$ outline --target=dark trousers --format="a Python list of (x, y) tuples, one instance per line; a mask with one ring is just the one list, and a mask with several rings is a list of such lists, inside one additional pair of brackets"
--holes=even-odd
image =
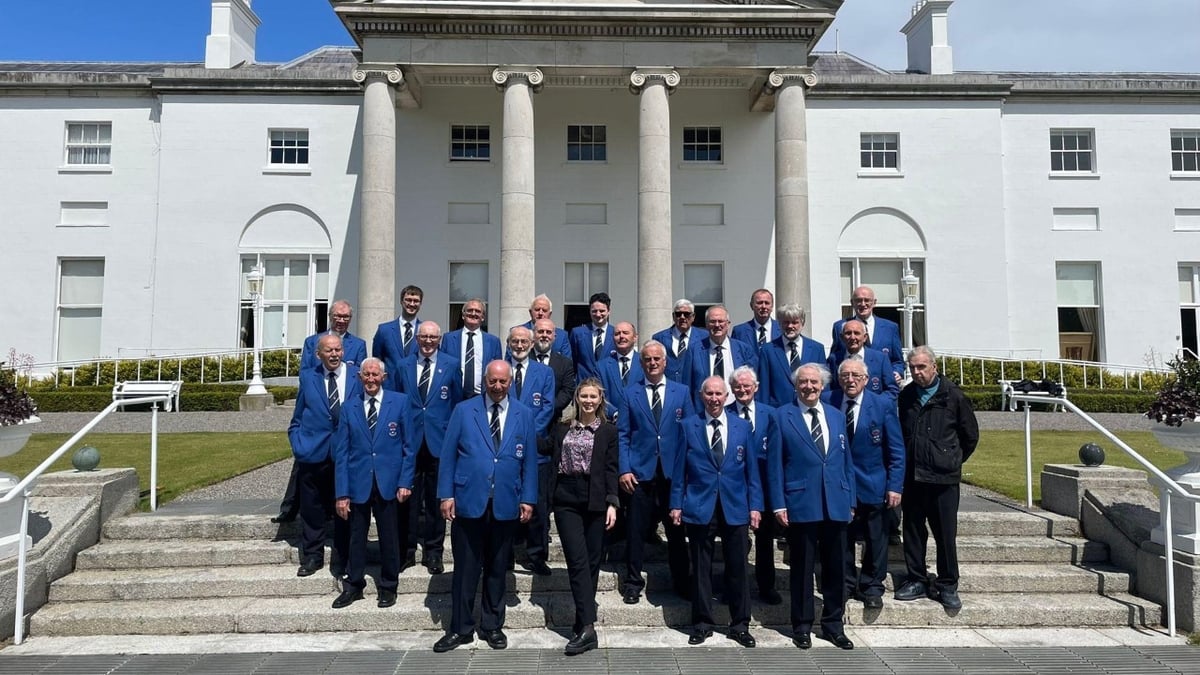
[(346, 585), (360, 590), (365, 587), (364, 573), (367, 555), (368, 531), (373, 514), (376, 522), (381, 559), (381, 573), (377, 581), (377, 589), (396, 592), (400, 567), (400, 546), (402, 525), (398, 516), (400, 505), (393, 493), (389, 498), (381, 495), (374, 480), (369, 501), (362, 503), (351, 503), (349, 518), (350, 541), (347, 568)]
[(297, 462), (297, 497), (301, 525), (300, 554), (302, 562), (314, 559), (324, 562), (324, 545), (327, 524), (330, 518), (334, 520), (333, 532), (334, 544), (333, 549), (334, 555), (341, 564), (346, 564), (349, 552), (349, 523), (334, 515), (334, 468), (331, 460), (318, 463)]
[[(855, 510), (855, 515), (848, 528), (845, 567), (846, 598), (856, 595), (882, 597), (884, 590), (884, 582), (887, 572), (888, 542), (885, 523), (889, 509), (883, 504), (864, 504), (859, 502)], [(855, 541), (863, 541), (861, 572), (856, 566)]]
[(815, 617), (814, 588), (814, 563), (819, 555), (822, 569), (821, 586), (823, 608), (820, 624), (825, 635), (842, 635), (845, 600), (844, 573), (847, 523), (823, 520), (811, 522), (789, 524), (787, 534), (791, 554), (790, 567), (791, 621), (795, 633), (811, 633)]
[(960, 495), (959, 484), (938, 484), (911, 482), (906, 485), (902, 502), (903, 516), (903, 550), (907, 572), (907, 580), (924, 582), (929, 578), (926, 561), (927, 537), (931, 531), (937, 547), (936, 559), (937, 573), (936, 584), (938, 588), (951, 591), (958, 591), (959, 571), (956, 547), (957, 521)]
[(512, 550), (512, 542), (518, 521), (495, 519), (490, 500), (484, 513), (480, 518), (457, 517), (451, 524), (451, 542), (454, 561), (452, 584), (452, 610), (450, 631), (463, 636), (474, 631), (474, 599), (482, 573), (483, 579), (480, 625), (482, 631), (492, 631), (503, 627), (505, 616), (504, 594), (506, 585), (507, 566)]
[(525, 531), (526, 551), (531, 562), (546, 562), (548, 558), (548, 550), (550, 517), (548, 489), (550, 473), (552, 468), (550, 461), (538, 463), (538, 497), (533, 513), (528, 523), (521, 527)]
[(749, 581), (747, 573), (748, 537), (748, 525), (730, 525), (726, 521), (718, 498), (712, 521), (706, 525), (686, 523), (685, 527), (694, 566), (692, 592), (692, 623), (699, 630), (711, 629), (713, 623), (712, 560), (716, 536), (721, 538), (724, 563), (724, 588), (730, 611), (730, 631), (747, 631), (750, 616)]
[(584, 626), (594, 624), (596, 620), (596, 592), (604, 539), (606, 511), (588, 511), (587, 504), (589, 476), (559, 476), (554, 503), (554, 516), (567, 567), (570, 587), (575, 607), (574, 633), (578, 634)]
[(286, 484), (285, 492), (280, 504), (279, 511), (280, 515), (289, 515), (294, 517), (298, 514), (299, 506), (296, 495), (297, 489), (297, 479), (299, 468), (299, 463), (293, 458), (287, 486)]
[(755, 559), (755, 577), (759, 593), (762, 594), (775, 587), (776, 573), (774, 556), (776, 548), (775, 539), (781, 529), (770, 510), (764, 510), (760, 525), (754, 535)]
[(441, 514), (440, 501), (437, 497), (437, 486), (439, 466), (439, 459), (432, 454), (423, 441), (416, 459), (412, 494), (405, 504), (401, 506), (400, 528), (401, 540), (405, 544), (404, 555), (405, 559), (415, 559), (418, 542), (422, 548), (422, 561), (441, 560), (443, 555), (445, 532), (445, 521)]
[(627, 562), (624, 583), (626, 591), (644, 589), (645, 583), (641, 575), (644, 563), (645, 536), (661, 522), (665, 530), (668, 546), (668, 561), (673, 583), (677, 591), (689, 588), (689, 556), (683, 527), (672, 524), (668, 514), (671, 481), (663, 477), (660, 465), (655, 479), (639, 482), (631, 496), (629, 507), (629, 526), (627, 532)]

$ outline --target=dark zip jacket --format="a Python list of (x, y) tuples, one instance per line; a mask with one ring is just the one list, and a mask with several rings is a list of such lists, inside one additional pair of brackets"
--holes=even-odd
[(906, 450), (906, 472), (905, 483), (917, 482), (941, 484), (954, 484), (960, 482), (962, 465), (974, 451), (979, 439), (978, 424), (970, 403), (959, 387), (939, 374), (937, 390), (923, 407), (920, 402), (921, 388), (914, 382), (905, 387), (898, 398), (898, 409)]

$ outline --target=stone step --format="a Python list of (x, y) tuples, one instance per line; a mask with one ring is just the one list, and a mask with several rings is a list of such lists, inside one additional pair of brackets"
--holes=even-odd
[[(421, 596), (400, 596), (395, 608), (377, 609), (373, 595), (340, 611), (330, 608), (331, 596), (302, 596), (287, 598), (247, 598), (199, 599), (184, 603), (162, 600), (65, 603), (49, 603), (31, 617), (31, 636), (135, 634), (234, 633), (430, 630), (444, 628), (449, 616), (449, 595)], [(963, 594), (964, 608), (954, 613), (927, 599), (903, 603), (888, 599), (880, 610), (866, 610), (856, 600), (848, 603), (845, 620), (848, 625), (942, 626), (967, 627), (1094, 626), (1159, 625), (1160, 608), (1123, 593), (1109, 596), (1068, 594)], [(616, 593), (599, 596), (599, 623), (606, 628), (627, 627), (688, 626), (692, 605), (671, 594), (651, 592), (637, 605), (625, 605)], [(545, 592), (507, 597), (506, 628), (569, 627), (573, 620), (573, 603), (568, 592)], [(754, 625), (787, 626), (790, 622), (787, 602), (776, 607), (754, 603), (752, 611)], [(716, 622), (728, 622), (726, 607), (717, 604)]]
[(295, 546), (283, 541), (230, 541), (181, 539), (172, 541), (144, 541), (130, 540), (105, 542), (79, 552), (76, 559), (76, 569), (143, 569), (173, 567), (260, 565), (289, 563), (298, 564), (298, 552)]

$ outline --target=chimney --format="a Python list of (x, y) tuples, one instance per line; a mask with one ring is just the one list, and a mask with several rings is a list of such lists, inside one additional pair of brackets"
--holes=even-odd
[(954, 73), (952, 48), (949, 43), (948, 11), (954, 0), (922, 0), (913, 6), (911, 18), (901, 30), (907, 37), (908, 55), (908, 63), (907, 72), (941, 75)]
[(250, 8), (251, 0), (212, 0), (211, 28), (206, 40), (205, 67), (209, 69), (228, 69), (243, 64), (253, 64), (255, 60), (255, 36), (260, 20)]

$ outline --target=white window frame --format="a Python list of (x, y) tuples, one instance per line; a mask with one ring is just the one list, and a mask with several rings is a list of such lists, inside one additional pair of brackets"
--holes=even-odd
[[(841, 318), (848, 318), (854, 315), (850, 299), (853, 289), (863, 285), (869, 286), (875, 291), (877, 299), (875, 308), (887, 310), (884, 314), (896, 313), (902, 345), (906, 345), (905, 330), (905, 323), (903, 319), (904, 293), (902, 277), (905, 269), (912, 269), (913, 273), (919, 280), (918, 292), (913, 307), (913, 345), (928, 344), (925, 298), (927, 285), (926, 274), (926, 260), (922, 258), (881, 258), (847, 257), (840, 260)], [(863, 279), (863, 263), (875, 263), (898, 264), (899, 270), (894, 281), (897, 301), (893, 302), (887, 301), (891, 294), (891, 289), (887, 289), (878, 279)], [(884, 301), (878, 300), (882, 294)]]
[[(1054, 128), (1049, 131), (1050, 173), (1058, 175), (1091, 175), (1097, 173), (1095, 130), (1090, 128)], [(1083, 159), (1087, 160), (1088, 168), (1079, 168)], [(1086, 142), (1087, 148), (1079, 147)], [(1054, 168), (1057, 162), (1059, 168)], [(1067, 168), (1073, 164), (1074, 168)]]
[[(704, 314), (711, 307), (717, 305), (726, 305), (725, 292), (727, 288), (727, 282), (725, 272), (725, 265), (723, 261), (700, 261), (683, 261), (683, 282), (684, 292), (683, 296), (693, 302), (698, 325), (704, 326)], [(693, 276), (689, 272), (701, 268), (716, 268), (718, 272), (719, 284), (717, 295), (713, 296), (701, 292), (690, 284), (689, 279)]]
[[(64, 165), (71, 167), (112, 167), (112, 121), (68, 121), (64, 128)], [(72, 129), (78, 129), (80, 138), (72, 140)], [(71, 151), (79, 151), (79, 155), (73, 160)]]
[[(593, 294), (602, 292), (611, 294), (611, 267), (608, 261), (566, 261), (563, 265), (563, 310), (560, 320), (563, 328), (569, 330), (575, 326), (590, 322), (590, 305), (588, 300)], [(572, 284), (570, 278), (577, 270), (581, 277), (576, 284)], [(581, 292), (572, 293), (572, 286), (577, 286)]]
[[(491, 149), (490, 124), (450, 124), (449, 161), (454, 162), (491, 162)], [(486, 133), (486, 139), (480, 139), (479, 135), (481, 130)], [(486, 149), (486, 153), (482, 155), (479, 154), (480, 149)], [(460, 132), (461, 136), (456, 139), (456, 132)], [(456, 154), (456, 149), (461, 149), (461, 153)], [(467, 137), (472, 134), (474, 138)]]
[[(860, 145), (859, 149), (860, 159), (859, 170), (863, 173), (881, 173), (896, 174), (901, 171), (899, 141), (900, 133), (890, 132), (862, 132), (860, 136)], [(887, 165), (890, 157), (892, 166)]]
[[(264, 278), (263, 317), (264, 334), (262, 344), (265, 349), (284, 346), (300, 347), (307, 336), (327, 330), (330, 299), (329, 254), (277, 253), (244, 253), (239, 257), (240, 271), (238, 324), (234, 345), (248, 348), (254, 346), (253, 305), (248, 289), (246, 278), (249, 271), (254, 265), (261, 264), (266, 268), (269, 263), (283, 261), (282, 287), (278, 296), (267, 294), (270, 284)], [(265, 312), (276, 309), (281, 312), (281, 334), (277, 342), (267, 340)], [(308, 265), (302, 298), (295, 297), (293, 290), (292, 262), (303, 261)], [(301, 306), (305, 309), (305, 322), (300, 335), (293, 335), (288, 324), (290, 313)]]
[[(90, 257), (86, 258), (67, 257), (58, 259), (58, 282), (56, 290), (55, 333), (54, 349), (55, 359), (61, 360), (64, 312), (95, 312), (100, 325), (96, 340), (96, 353), (86, 356), (84, 360), (95, 358), (101, 356), (99, 352), (103, 328), (103, 290), (106, 262), (105, 257)], [(72, 263), (95, 263), (100, 262), (101, 268), (100, 283), (101, 285), (99, 302), (65, 302), (63, 298), (63, 284), (65, 268)]]
[[(1091, 356), (1097, 361), (1103, 361), (1104, 345), (1104, 321), (1102, 287), (1102, 267), (1099, 261), (1057, 260), (1055, 264), (1055, 298), (1056, 316), (1056, 333), (1059, 337), (1060, 347), (1063, 334), (1078, 332), (1089, 333), (1086, 329), (1082, 331), (1063, 331), (1061, 309), (1094, 310), (1094, 328), (1090, 333), (1093, 337)], [(1059, 296), (1059, 286), (1061, 269), (1066, 266), (1077, 267), (1086, 266), (1092, 268), (1092, 291), (1094, 302), (1085, 304), (1068, 302)], [(1084, 321), (1082, 313), (1079, 320)]]
[[(1200, 281), (1200, 262), (1181, 262), (1178, 266), (1180, 292), (1180, 347), (1191, 351), (1192, 355), (1200, 354), (1200, 343), (1197, 339), (1200, 334)], [(1187, 298), (1182, 295), (1186, 277), (1187, 287)]]
[[(568, 163), (603, 163), (608, 161), (607, 154), (607, 124), (568, 124), (566, 134), (566, 155)], [(603, 135), (603, 140), (595, 140), (598, 129)], [(586, 128), (590, 139), (586, 141), (582, 139)], [(572, 148), (578, 151), (579, 157), (572, 158)], [(602, 157), (596, 158), (596, 148), (601, 150)], [(586, 148), (590, 156), (586, 158), (582, 157)], [(573, 129), (577, 140), (571, 141)]]
[[(489, 304), (490, 288), (490, 263), (485, 260), (468, 260), (464, 261), (449, 261), (448, 266), (447, 284), (448, 300), (448, 319), (446, 332), (458, 329), (461, 325), (462, 310), (469, 300), (478, 298)], [(485, 286), (481, 289), (467, 289), (463, 292), (456, 292), (452, 284), (456, 278), (455, 267), (476, 266), (481, 268)], [(488, 318), (485, 314), (483, 329), (487, 330)]]
[(1171, 129), (1171, 158), (1172, 166), (1171, 170), (1172, 174), (1200, 175), (1200, 129)]
[[(682, 159), (685, 164), (701, 164), (720, 165), (724, 163), (724, 139), (723, 128), (718, 125), (696, 125), (683, 127)], [(688, 140), (689, 132), (692, 136), (692, 141)], [(716, 155), (715, 160), (712, 156), (714, 150)], [(715, 132), (716, 141), (712, 140)], [(688, 158), (690, 149), (692, 157)], [(700, 140), (702, 134), (704, 139)]]
[[(274, 168), (301, 168), (308, 167), (310, 162), (310, 136), (308, 128), (270, 128), (268, 132), (267, 165)], [(289, 153), (293, 156), (293, 162), (288, 159)], [(280, 160), (276, 161), (276, 153), (280, 154)], [(304, 161), (299, 161), (302, 152)]]

